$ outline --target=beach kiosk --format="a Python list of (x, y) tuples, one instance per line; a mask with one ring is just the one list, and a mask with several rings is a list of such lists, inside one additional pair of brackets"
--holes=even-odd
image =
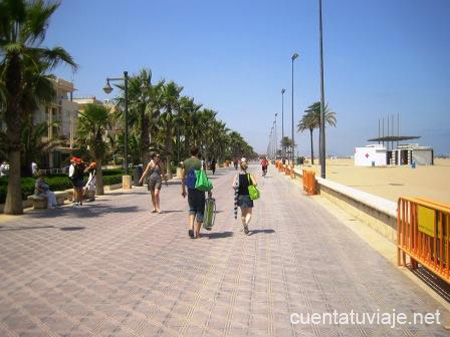
[(387, 150), (383, 145), (379, 144), (371, 144), (364, 147), (355, 147), (354, 160), (355, 166), (387, 166)]
[[(417, 136), (386, 136), (373, 139), (369, 139), (368, 141), (375, 141), (379, 144), (371, 144), (364, 147), (359, 147), (355, 148), (354, 160), (355, 166), (380, 166), (395, 165), (399, 166), (404, 165), (430, 165), (434, 165), (434, 149), (428, 146), (421, 146), (418, 144), (401, 144), (398, 142), (421, 138)], [(393, 146), (397, 143), (396, 147)]]

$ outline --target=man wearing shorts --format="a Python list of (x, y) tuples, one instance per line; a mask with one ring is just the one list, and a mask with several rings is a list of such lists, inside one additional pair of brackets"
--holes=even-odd
[[(188, 195), (189, 213), (189, 227), (188, 234), (190, 238), (200, 238), (200, 229), (202, 225), (204, 217), (205, 201), (205, 192), (195, 189), (196, 176), (195, 175), (195, 170), (201, 170), (202, 166), (202, 162), (199, 158), (199, 149), (194, 147), (191, 151), (191, 157), (184, 161), (184, 168), (182, 171), (182, 195), (184, 199)], [(187, 188), (187, 194), (186, 191), (186, 186)], [(195, 229), (194, 226), (194, 221), (195, 223)]]

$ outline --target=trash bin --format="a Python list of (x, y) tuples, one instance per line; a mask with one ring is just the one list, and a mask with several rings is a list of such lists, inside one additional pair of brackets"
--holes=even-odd
[(141, 164), (139, 165), (134, 166), (133, 177), (133, 185), (138, 186), (142, 186), (142, 183), (139, 183), (140, 177), (141, 177), (143, 172), (143, 168)]

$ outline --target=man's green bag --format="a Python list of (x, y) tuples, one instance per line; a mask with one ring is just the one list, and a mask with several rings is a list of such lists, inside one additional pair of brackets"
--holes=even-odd
[(208, 178), (206, 174), (205, 170), (201, 169), (203, 170), (195, 171), (197, 179), (196, 180), (195, 189), (202, 191), (207, 192), (211, 191), (213, 189), (213, 185), (211, 181)]

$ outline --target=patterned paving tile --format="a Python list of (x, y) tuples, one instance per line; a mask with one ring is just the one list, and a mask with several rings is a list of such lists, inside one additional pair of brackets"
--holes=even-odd
[(2, 221), (0, 232), (0, 336), (278, 336), (444, 336), (442, 326), (420, 325), (395, 329), (369, 324), (355, 326), (333, 325), (290, 325), (290, 313), (348, 312), (352, 309), (361, 312), (390, 312), (394, 309), (404, 313), (441, 311), (441, 321), (449, 325), (450, 315), (424, 292), (343, 225), (331, 214), (325, 211), (284, 177), (272, 171), (267, 179), (258, 178), (263, 197), (256, 202), (250, 236), (244, 235), (238, 222), (233, 219), (233, 194), (230, 187), (234, 171), (221, 170), (213, 178), (215, 186), (214, 193), (219, 211), (213, 231), (200, 240), (190, 240), (187, 236), (187, 202), (181, 198), (179, 185), (175, 181), (162, 191), (162, 204), (166, 212), (160, 215), (150, 213), (150, 199), (145, 188), (107, 195), (80, 209), (68, 207), (52, 211), (35, 211), (13, 220)]

